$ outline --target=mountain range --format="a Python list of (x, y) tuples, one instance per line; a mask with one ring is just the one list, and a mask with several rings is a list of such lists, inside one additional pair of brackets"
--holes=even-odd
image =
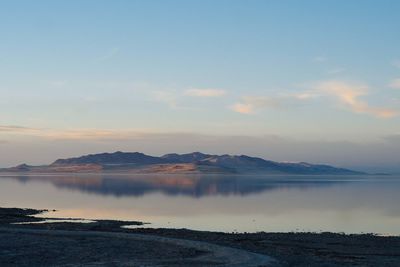
[(295, 163), (271, 161), (256, 157), (252, 157), (244, 155), (213, 155), (196, 152), (185, 154), (179, 154), (173, 153), (164, 155), (160, 157), (151, 156), (138, 152), (122, 152), (118, 151), (113, 153), (92, 154), (78, 157), (62, 159), (58, 159), (49, 165), (33, 166), (22, 164), (15, 167), (0, 169), (3, 172), (10, 172), (63, 173), (98, 172), (115, 172), (138, 173), (232, 173), (245, 174), (252, 173), (275, 174), (308, 174), (317, 175), (321, 174), (340, 175), (349, 175), (364, 174), (364, 173), (347, 169), (334, 167), (329, 165), (313, 164), (303, 162)]

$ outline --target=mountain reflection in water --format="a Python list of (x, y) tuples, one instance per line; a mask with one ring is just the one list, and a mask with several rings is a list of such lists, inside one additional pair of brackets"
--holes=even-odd
[(400, 197), (398, 193), (400, 188), (400, 177), (395, 175), (391, 176), (312, 176), (212, 175), (125, 175), (103, 174), (60, 174), (0, 175), (0, 206), (9, 207), (46, 208), (58, 211), (42, 215), (46, 217), (100, 219), (137, 220), (151, 223), (151, 227), (161, 227), (184, 228), (213, 231), (245, 231), (249, 232), (266, 231), (329, 231), (353, 233), (367, 232), (387, 234), (400, 234)]
[(259, 193), (271, 190), (286, 188), (303, 188), (327, 186), (334, 184), (354, 181), (356, 177), (350, 176), (330, 177), (322, 176), (307, 177), (301, 176), (271, 176), (267, 177), (263, 176), (215, 175), (114, 175), (81, 175), (50, 175), (8, 176), (6, 178), (16, 179), (22, 183), (39, 182), (50, 183), (59, 188), (104, 195), (109, 195), (118, 197), (127, 196), (134, 196), (139, 197), (150, 193), (159, 192), (170, 196), (179, 195), (191, 196), (196, 198), (208, 196), (220, 195), (224, 196), (233, 195), (246, 195)]

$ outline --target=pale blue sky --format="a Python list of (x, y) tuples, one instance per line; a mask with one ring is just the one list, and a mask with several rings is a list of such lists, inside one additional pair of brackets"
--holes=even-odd
[[(273, 159), (319, 161), (346, 166), (390, 166), (398, 167), (400, 155), (395, 149), (400, 145), (400, 9), (399, 1), (191, 1), (102, 1), (96, 0), (74, 1), (37, 1), (1, 0), (0, 6), (0, 149), (7, 152), (0, 157), (0, 167), (23, 161), (30, 163), (44, 163), (55, 157), (112, 150), (138, 150), (159, 155), (175, 148), (182, 152), (197, 150), (215, 153), (246, 153)], [(239, 138), (251, 138), (251, 146), (246, 142), (218, 142), (221, 146), (212, 145), (216, 139), (232, 140)], [(294, 143), (299, 144), (296, 153), (287, 148)], [(364, 155), (370, 150), (378, 154), (370, 159)], [(344, 161), (345, 154), (346, 147), (354, 153)], [(265, 146), (258, 146), (254, 139), (263, 139)], [(181, 143), (181, 135), (193, 137)], [(338, 143), (344, 146), (343, 152), (337, 151)]]

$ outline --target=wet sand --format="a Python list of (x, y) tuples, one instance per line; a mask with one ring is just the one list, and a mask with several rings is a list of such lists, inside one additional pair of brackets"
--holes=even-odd
[(301, 266), (325, 266), (329, 267), (344, 266), (400, 266), (400, 237), (381, 237), (373, 235), (348, 235), (329, 233), (270, 233), (234, 234), (187, 230), (183, 229), (153, 229), (149, 228), (127, 229), (121, 228), (122, 225), (140, 225), (140, 222), (129, 222), (102, 220), (92, 223), (74, 223), (68, 222), (14, 225), (9, 223), (36, 221), (42, 220), (31, 216), (40, 212), (36, 210), (10, 209), (0, 208), (0, 266)]

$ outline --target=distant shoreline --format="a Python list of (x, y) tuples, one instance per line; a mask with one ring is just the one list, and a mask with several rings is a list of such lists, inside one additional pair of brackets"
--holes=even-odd
[(355, 177), (359, 176), (363, 177), (376, 176), (394, 176), (398, 174), (384, 173), (375, 174), (373, 173), (349, 174), (303, 174), (281, 173), (241, 173), (216, 173), (186, 172), (153, 172), (155, 173), (147, 172), (118, 172), (112, 171), (86, 172), (26, 172), (15, 171), (13, 172), (0, 170), (0, 176), (36, 175), (96, 175), (101, 175), (103, 174), (119, 176), (143, 176), (172, 175), (176, 175), (207, 176), (266, 176), (277, 177), (282, 176), (289, 177), (287, 176), (300, 177), (317, 177), (321, 176), (328, 177)]

